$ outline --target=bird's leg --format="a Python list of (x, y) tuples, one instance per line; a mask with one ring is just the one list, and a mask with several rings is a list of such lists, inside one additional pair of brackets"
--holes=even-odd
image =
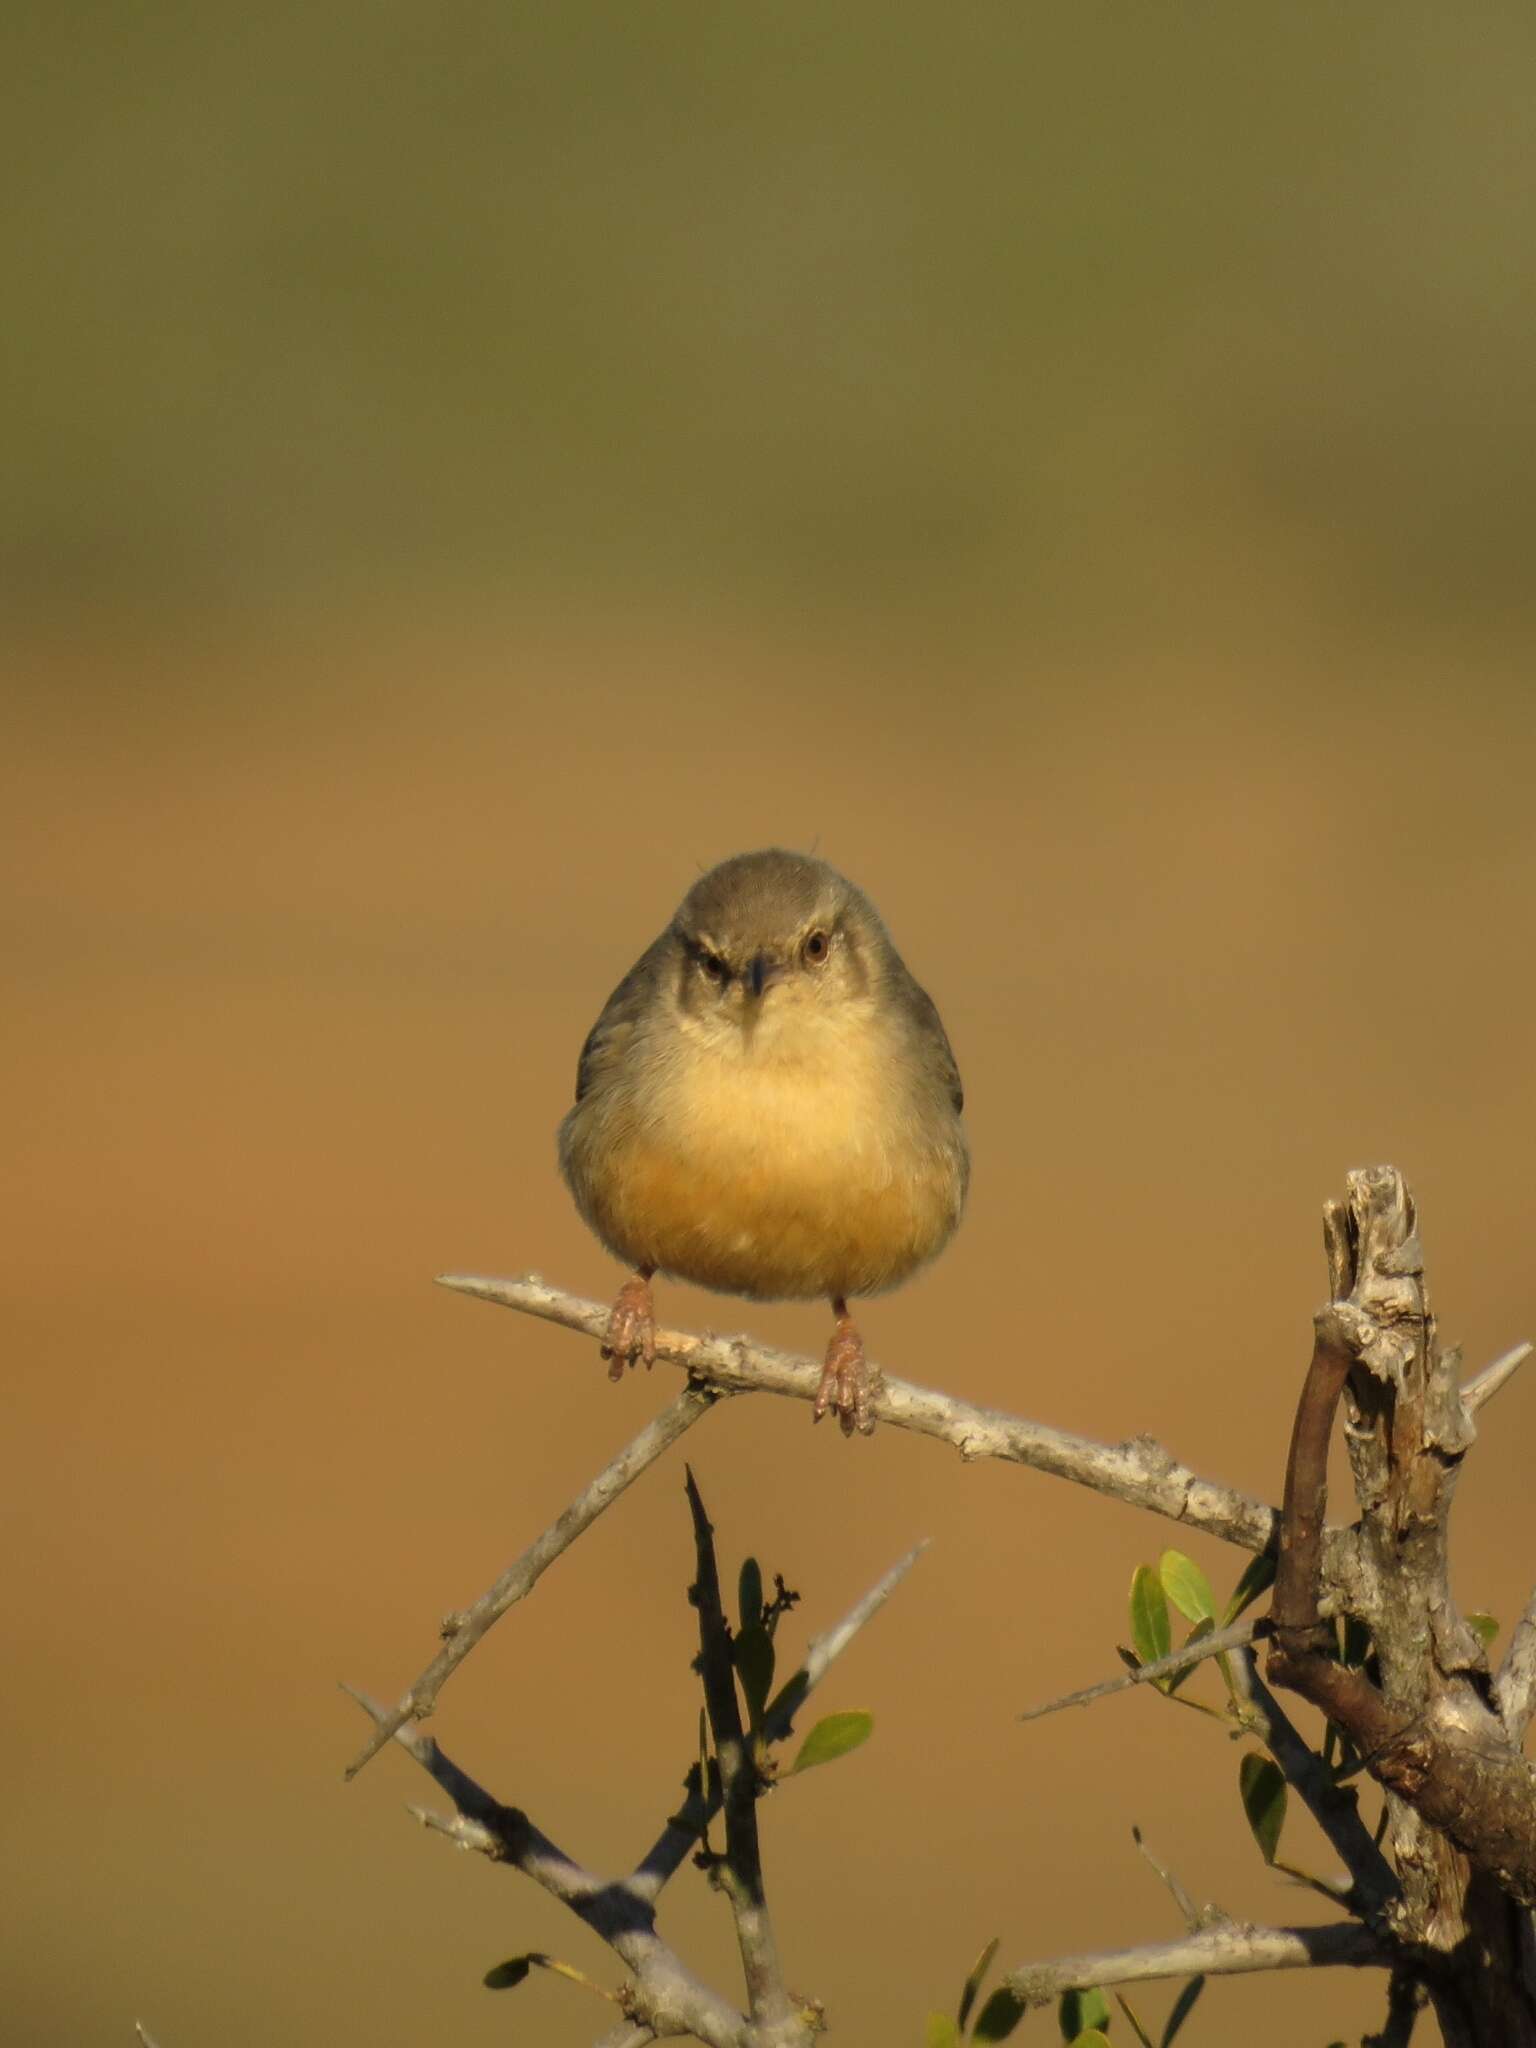
[(616, 1298), (602, 1343), (601, 1356), (610, 1361), (609, 1376), (612, 1381), (621, 1380), (626, 1365), (632, 1365), (637, 1358), (642, 1359), (649, 1371), (655, 1360), (655, 1332), (651, 1286), (652, 1266), (641, 1266), (622, 1286)]
[(829, 1409), (837, 1414), (844, 1435), (851, 1435), (855, 1429), (866, 1435), (873, 1433), (874, 1419), (870, 1409), (871, 1387), (862, 1338), (852, 1318), (845, 1298), (838, 1296), (831, 1301), (837, 1322), (826, 1353), (822, 1380), (814, 1403), (813, 1419), (819, 1421)]

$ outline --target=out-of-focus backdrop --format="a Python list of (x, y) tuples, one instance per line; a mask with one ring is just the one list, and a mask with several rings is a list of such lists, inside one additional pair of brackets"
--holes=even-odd
[[(5, 1843), (7, 2036), (35, 2044), (125, 2043), (139, 2017), (163, 2047), (592, 2040), (612, 2009), (552, 1976), (496, 1998), (478, 1980), (504, 1954), (541, 1947), (616, 1981), (607, 1956), (537, 1891), (411, 1827), (403, 1808), (431, 1790), (398, 1751), (340, 1783), (364, 1727), (337, 1679), (392, 1697), (431, 1655), (438, 1616), (479, 1592), (672, 1390), (667, 1373), (610, 1386), (589, 1344), (432, 1288), (440, 1269), (537, 1270), (594, 1295), (618, 1280), (559, 1188), (551, 1140), (591, 1017), (700, 866), (741, 847), (816, 844), (869, 889), (945, 1014), (967, 1080), (977, 1173), (967, 1226), (936, 1268), (865, 1316), (874, 1353), (900, 1373), (1106, 1439), (1150, 1429), (1199, 1468), (1273, 1497), (1322, 1274), (1318, 1207), (1351, 1165), (1390, 1157), (1417, 1185), (1442, 1325), (1475, 1365), (1536, 1326), (1530, 1188), (1536, 479), (1531, 10), (1196, 8), (340, 5), (13, 8), (0, 28), (4, 917)], [(738, 1401), (688, 1443), (730, 1566), (749, 1548), (804, 1594), (789, 1640), (827, 1621), (919, 1536), (933, 1549), (826, 1688), (825, 1705), (873, 1709), (873, 1743), (768, 1802), (767, 1863), (792, 1983), (825, 2000), (839, 2042), (912, 2042), (992, 1933), (1010, 1961), (1177, 1932), (1174, 1908), (1130, 1843), (1134, 1821), (1195, 1896), (1258, 1919), (1327, 1914), (1260, 1867), (1237, 1804), (1237, 1751), (1211, 1723), (1142, 1694), (1024, 1728), (1020, 1708), (1113, 1670), (1131, 1571), (1177, 1532), (1038, 1476), (961, 1463), (895, 1431), (847, 1445), (786, 1403)], [(656, 1470), (539, 1584), (450, 1685), (433, 1726), (453, 1755), (594, 1865), (621, 1868), (668, 1813), (695, 1740), (687, 1522), (676, 1460)], [(1528, 1386), (1492, 1409), (1459, 1496), (1458, 1590), (1510, 1625), (1536, 1572)], [(1374, 1980), (1296, 1976), (1212, 1987), (1186, 2038), (1320, 2043), (1380, 2021)], [(664, 1315), (819, 1349), (825, 1317), (667, 1290)], [(724, 1905), (684, 1871), (663, 1924), (716, 1982), (734, 1982)], [(1224, 1588), (1242, 1560), (1186, 1542)], [(1327, 1850), (1296, 1821), (1291, 1854), (1327, 1869)]]

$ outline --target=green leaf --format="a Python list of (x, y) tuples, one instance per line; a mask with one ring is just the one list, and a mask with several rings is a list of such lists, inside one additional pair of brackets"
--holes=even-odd
[(1197, 1975), (1189, 1980), (1182, 1989), (1171, 2011), (1161, 2038), (1160, 2048), (1170, 2048), (1205, 1987), (1205, 1975)]
[(750, 1725), (755, 1730), (760, 1726), (765, 1706), (772, 1688), (775, 1664), (774, 1647), (765, 1629), (760, 1623), (743, 1629), (732, 1644), (732, 1654), (748, 1710)]
[(1000, 1944), (1000, 1937), (994, 1937), (981, 1952), (966, 1979), (961, 1994), (957, 2015), (959, 2028), (963, 2031), (984, 1978), (994, 1959)]
[(1152, 1567), (1144, 1565), (1137, 1568), (1130, 1588), (1130, 1621), (1133, 1646), (1142, 1663), (1151, 1663), (1166, 1655), (1171, 1647), (1171, 1630), (1166, 1597), (1156, 1571)]
[(1135, 2033), (1141, 2048), (1153, 2048), (1153, 2044), (1134, 2011), (1122, 1994), (1116, 1990), (1115, 1999)]
[(1213, 1593), (1206, 1575), (1194, 1561), (1178, 1551), (1170, 1549), (1161, 1554), (1158, 1570), (1162, 1587), (1167, 1596), (1189, 1621), (1215, 1620), (1215, 1607)]
[(792, 1766), (790, 1774), (801, 1772), (841, 1757), (864, 1743), (872, 1733), (873, 1715), (863, 1710), (850, 1710), (826, 1716), (813, 1726), (803, 1742)]
[(494, 1990), (513, 1988), (522, 1983), (528, 1976), (534, 1963), (542, 1959), (536, 1954), (530, 1953), (511, 1958), (487, 1971), (482, 1980), (484, 1987)]
[(738, 1608), (740, 1627), (743, 1632), (763, 1626), (763, 1585), (761, 1572), (756, 1558), (747, 1557), (740, 1568), (738, 1592)]
[(1240, 1791), (1244, 1810), (1254, 1837), (1267, 1864), (1273, 1864), (1286, 1813), (1287, 1795), (1284, 1777), (1273, 1760), (1250, 1751), (1240, 1761)]
[(1080, 2041), (1085, 2034), (1092, 2035), (1093, 2031), (1107, 2028), (1111, 2017), (1107, 2000), (1101, 1990), (1095, 1989), (1068, 1991), (1062, 1995), (1059, 2010), (1059, 2024), (1063, 2039), (1068, 2042)]
[(1024, 2000), (1005, 1984), (995, 1990), (984, 2004), (971, 2034), (972, 2043), (1002, 2042), (1013, 2032), (1027, 2009)]
[(1494, 1617), (1484, 1612), (1475, 1612), (1465, 1616), (1468, 1624), (1486, 1648), (1490, 1647), (1499, 1632), (1500, 1624)]
[(961, 2035), (954, 2021), (947, 2014), (936, 2012), (928, 2013), (925, 2028), (925, 2048), (960, 2048)]
[(1075, 2048), (1111, 2048), (1107, 2034), (1098, 2028), (1092, 2028), (1075, 2037)]
[(1256, 1599), (1272, 1585), (1275, 1576), (1276, 1559), (1271, 1551), (1253, 1557), (1241, 1576), (1228, 1602), (1222, 1618), (1222, 1626), (1230, 1625)]

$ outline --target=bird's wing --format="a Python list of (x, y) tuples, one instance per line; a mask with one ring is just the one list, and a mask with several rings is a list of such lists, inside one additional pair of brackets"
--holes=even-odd
[(964, 1092), (956, 1060), (936, 1005), (903, 964), (908, 1009), (917, 1035), (931, 1050), (934, 1059), (936, 1083), (944, 1090), (957, 1115), (964, 1109)]
[(575, 1100), (579, 1104), (611, 1066), (622, 1059), (654, 986), (668, 936), (665, 932), (642, 954), (613, 991), (583, 1044), (578, 1060)]

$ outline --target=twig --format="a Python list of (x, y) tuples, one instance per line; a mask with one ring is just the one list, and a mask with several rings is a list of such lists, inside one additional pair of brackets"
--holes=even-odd
[(1504, 1353), (1461, 1387), (1461, 1400), (1469, 1412), (1474, 1412), (1501, 1390), (1515, 1372), (1531, 1355), (1534, 1347), (1530, 1342), (1522, 1342)]
[(1392, 1971), (1388, 1986), (1386, 2019), (1380, 2034), (1363, 2037), (1362, 2048), (1408, 2048), (1418, 2016), (1426, 1999), (1417, 1977), (1411, 1969), (1404, 1967)]
[(1391, 1946), (1363, 1926), (1351, 1922), (1322, 1927), (1262, 1928), (1230, 1923), (1207, 1928), (1170, 1942), (1110, 1952), (1082, 1954), (1018, 1967), (1003, 1980), (1029, 2007), (1049, 2004), (1066, 1991), (1200, 1974), (1215, 1975), (1322, 1966), (1369, 1967), (1392, 1962)]
[(1194, 1640), (1160, 1658), (1142, 1664), (1134, 1670), (1024, 1710), (1017, 1718), (1022, 1722), (1034, 1721), (1064, 1709), (1089, 1705), (1102, 1698), (1191, 1669), (1200, 1661), (1250, 1644), (1257, 1634), (1268, 1633), (1268, 1619), (1261, 1617), (1255, 1621), (1234, 1623), (1225, 1629)]
[[(791, 1733), (798, 1710), (834, 1662), (891, 1595), (927, 1547), (926, 1539), (891, 1568), (838, 1623), (810, 1641), (802, 1664), (769, 1705), (763, 1719), (763, 1738), (770, 1744), (784, 1740)], [(696, 1766), (689, 1776), (689, 1796), (680, 1812), (674, 1815), (627, 1883), (637, 1898), (652, 1902), (685, 1859), (720, 1806), (718, 1789), (706, 1795), (700, 1790)]]
[[(967, 1461), (991, 1457), (1050, 1473), (1258, 1553), (1276, 1538), (1279, 1519), (1272, 1508), (1224, 1485), (1201, 1478), (1148, 1436), (1108, 1446), (996, 1410), (986, 1409), (879, 1372), (871, 1392), (871, 1412), (877, 1420), (952, 1444)], [(802, 1355), (783, 1352), (741, 1336), (705, 1336), (658, 1329), (655, 1356), (724, 1391), (764, 1391), (813, 1402), (821, 1382), (822, 1363)], [(551, 1287), (534, 1274), (515, 1279), (444, 1274), (439, 1283), (458, 1292), (518, 1310), (600, 1340), (607, 1326), (610, 1308)], [(1347, 1549), (1347, 1537), (1330, 1544), (1330, 1566), (1337, 1544)]]
[(1354, 1792), (1337, 1784), (1322, 1758), (1304, 1741), (1258, 1673), (1252, 1651), (1245, 1651), (1235, 1660), (1244, 1670), (1251, 1703), (1264, 1723), (1263, 1740), (1288, 1783), (1297, 1792), (1350, 1874), (1352, 1889), (1342, 1902), (1373, 1926), (1381, 1924), (1382, 1913), (1400, 1897), (1400, 1887), (1387, 1860), (1362, 1819)]
[(1147, 1844), (1139, 1826), (1133, 1825), (1132, 1836), (1136, 1847), (1153, 1872), (1168, 1890), (1191, 1933), (1198, 1932), (1210, 1915), (1198, 1907), (1177, 1876), (1155, 1856)]
[(575, 1500), (469, 1609), (445, 1619), (445, 1645), (400, 1700), (377, 1721), (372, 1737), (346, 1769), (346, 1778), (352, 1779), (408, 1721), (421, 1721), (431, 1713), (443, 1684), (503, 1613), (527, 1594), (547, 1568), (627, 1487), (713, 1406), (718, 1396), (712, 1389), (691, 1383), (602, 1470)]
[(731, 1636), (723, 1609), (712, 1529), (691, 1470), (685, 1467), (685, 1485), (694, 1528), (697, 1574), (691, 1595), (699, 1615), (700, 1670), (719, 1775), (726, 1842), (725, 1853), (714, 1869), (731, 1905), (755, 2032), (765, 2044), (782, 2042), (788, 2048), (806, 2040), (806, 2030), (795, 2016), (785, 1983), (764, 1888), (758, 1827), (756, 1771), (747, 1745), (736, 1686)]
[[(436, 1740), (409, 1721), (393, 1729), (393, 1737), (454, 1801), (458, 1818), (448, 1819), (413, 1809), (418, 1818), (459, 1845), (515, 1867), (563, 1903), (622, 1959), (635, 1981), (627, 2000), (633, 2020), (660, 2036), (687, 2032), (714, 2048), (745, 2048), (749, 2024), (743, 2015), (693, 1975), (655, 1930), (653, 1910), (624, 1884), (601, 1879), (560, 1850), (520, 1809), (503, 1805), (447, 1757)], [(391, 1712), (348, 1686), (347, 1691), (380, 1727)]]

